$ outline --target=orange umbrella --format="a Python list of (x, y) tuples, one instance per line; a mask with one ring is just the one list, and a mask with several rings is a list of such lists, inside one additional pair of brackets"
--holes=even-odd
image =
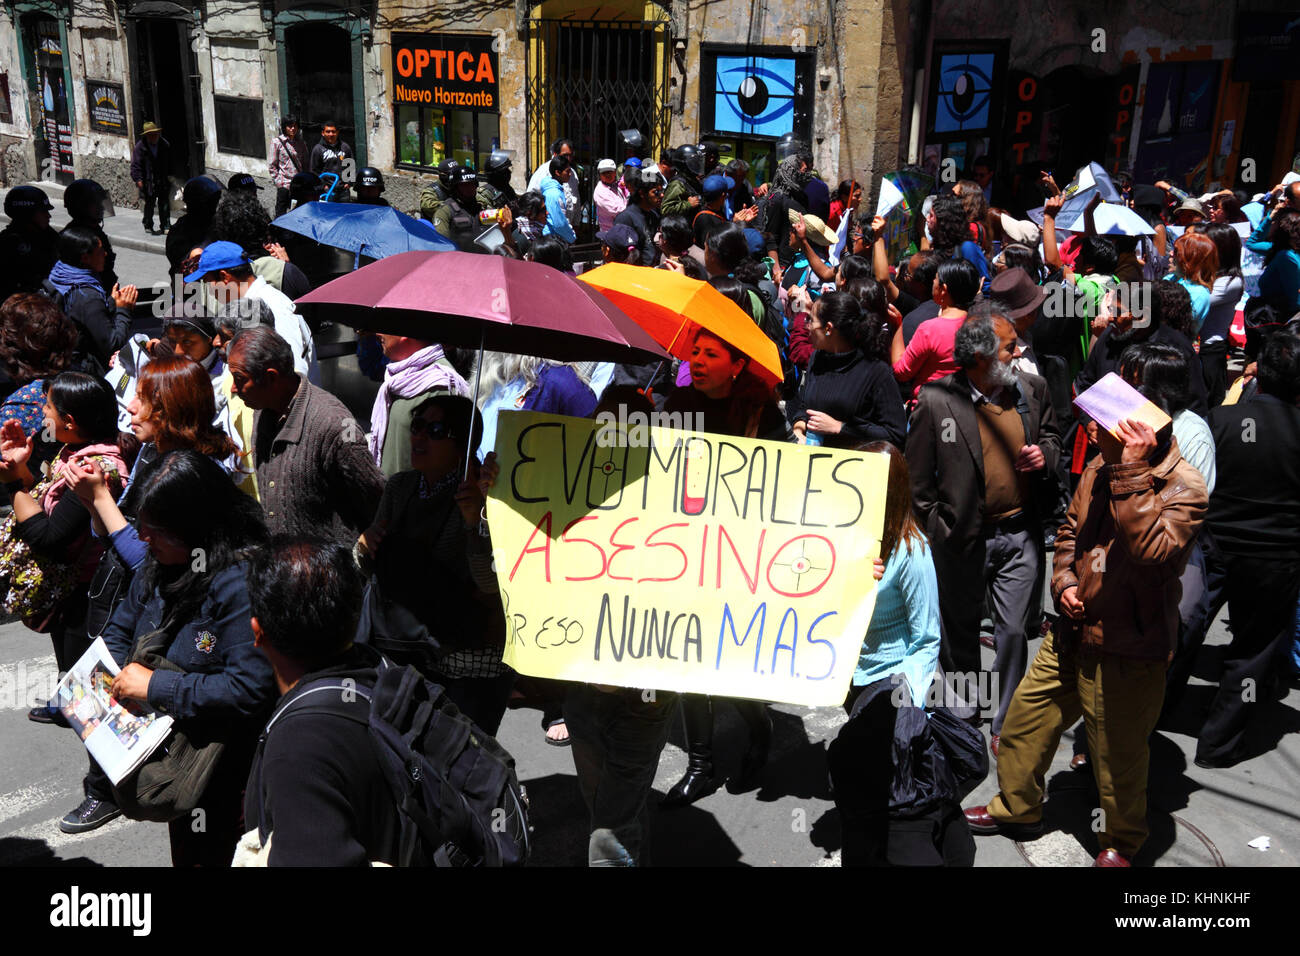
[(784, 380), (778, 349), (775, 344), (760, 328), (751, 315), (708, 284), (673, 271), (616, 263), (608, 263), (579, 276), (579, 280), (591, 285), (631, 318), (668, 352), (681, 359), (689, 359), (697, 332), (702, 329), (725, 341), (750, 359), (749, 368), (766, 381), (777, 384)]

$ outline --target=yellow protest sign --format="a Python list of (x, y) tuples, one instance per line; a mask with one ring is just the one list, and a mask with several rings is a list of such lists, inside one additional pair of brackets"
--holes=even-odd
[(582, 419), (511, 410), (499, 417), (496, 449), (501, 469), (487, 508), (499, 585), (508, 623), (504, 660), (521, 673), (542, 677), (826, 706), (843, 703), (874, 605), (872, 563), (880, 548), (889, 460), (881, 454), (752, 440), (636, 423), (631, 429)]

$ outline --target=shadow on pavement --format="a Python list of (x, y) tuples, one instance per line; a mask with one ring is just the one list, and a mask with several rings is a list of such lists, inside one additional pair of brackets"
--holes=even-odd
[(0, 842), (0, 866), (48, 867), (52, 866), (71, 867), (98, 867), (102, 865), (86, 857), (62, 858), (43, 840), (15, 837), (1, 837)]
[(659, 867), (676, 866), (706, 867), (749, 866), (740, 860), (741, 852), (712, 814), (694, 805), (659, 812), (658, 804), (664, 795), (658, 791), (651, 793), (650, 852), (646, 862)]

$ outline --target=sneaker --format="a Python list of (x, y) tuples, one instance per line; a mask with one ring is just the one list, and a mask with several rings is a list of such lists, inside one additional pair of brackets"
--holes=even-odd
[(73, 834), (91, 831), (100, 827), (121, 816), (122, 812), (118, 807), (110, 802), (87, 796), (78, 807), (66, 815), (59, 823), (59, 827), (62, 832)]

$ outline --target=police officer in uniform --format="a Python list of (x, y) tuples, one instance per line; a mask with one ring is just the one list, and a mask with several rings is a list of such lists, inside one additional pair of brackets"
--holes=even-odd
[(704, 171), (704, 156), (697, 145), (687, 144), (674, 149), (671, 161), (675, 175), (665, 191), (661, 206), (661, 215), (685, 215), (690, 221), (701, 204), (701, 177)]
[(512, 167), (512, 152), (498, 149), (491, 152), (485, 164), (484, 171), (479, 177), (476, 198), (481, 208), (486, 209), (513, 208), (519, 196), (511, 185)]
[(432, 223), (438, 232), (454, 242), (460, 250), (469, 252), (478, 251), (473, 242), (483, 230), (479, 218), (480, 206), (476, 198), (477, 176), (473, 169), (458, 164), (449, 176), (450, 192), (446, 199), (437, 209)]
[(432, 222), (441, 206), (446, 202), (453, 192), (452, 178), (455, 171), (459, 169), (460, 165), (456, 160), (448, 158), (442, 161), (436, 169), (437, 180), (420, 193), (420, 213), (421, 217)]
[(11, 189), (4, 199), (4, 212), (12, 221), (0, 234), (0, 302), (15, 293), (40, 291), (43, 283), (57, 260), (58, 233), (50, 226), (50, 212), (53, 207), (46, 195), (36, 186), (22, 185)]
[(102, 227), (105, 210), (104, 200), (107, 194), (101, 185), (90, 179), (78, 179), (66, 187), (64, 194), (65, 207), (71, 217), (70, 225), (83, 226), (97, 235), (105, 251), (105, 269), (96, 276), (104, 290), (110, 290), (119, 282), (114, 266), (116, 257), (109, 238)]
[(367, 166), (360, 169), (357, 175), (356, 194), (355, 203), (382, 206), (390, 206), (389, 202), (380, 195), (384, 191), (385, 186), (381, 172), (376, 168)]

